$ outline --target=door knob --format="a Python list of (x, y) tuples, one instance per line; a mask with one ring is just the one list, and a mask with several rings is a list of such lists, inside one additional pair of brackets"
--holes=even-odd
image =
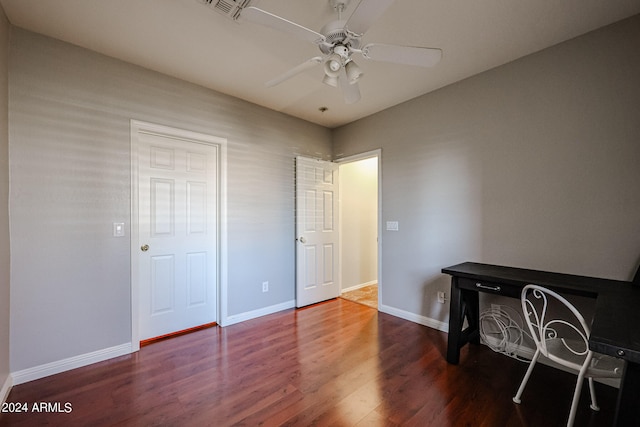
[(149, 245), (145, 244), (146, 245), (141, 246), (141, 251), (145, 252), (149, 250)]
[(304, 244), (305, 242), (306, 244), (306, 239), (304, 237), (300, 237), (299, 240), (300, 242)]

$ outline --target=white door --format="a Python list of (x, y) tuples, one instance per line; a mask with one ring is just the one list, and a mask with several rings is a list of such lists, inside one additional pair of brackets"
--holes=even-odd
[(340, 293), (340, 287), (338, 269), (338, 200), (338, 165), (334, 163), (301, 157), (297, 157), (296, 162), (296, 276), (296, 306), (300, 307), (337, 297)]
[(138, 139), (138, 258), (139, 314), (139, 339), (143, 340), (215, 322), (217, 318), (218, 238), (218, 170), (219, 146), (204, 144), (160, 134), (138, 132)]

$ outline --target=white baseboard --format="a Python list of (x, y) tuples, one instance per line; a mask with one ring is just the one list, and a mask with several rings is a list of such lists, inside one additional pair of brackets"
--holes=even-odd
[(102, 361), (112, 358), (132, 353), (132, 347), (131, 343), (126, 343), (120, 345), (84, 354), (34, 367), (11, 373), (13, 380), (13, 385), (17, 385), (49, 376)]
[(295, 300), (285, 302), (256, 310), (255, 310), (238, 314), (236, 315), (229, 316), (225, 319), (221, 320), (220, 326), (224, 327), (228, 326), (274, 313), (288, 309), (295, 308)]
[[(131, 343), (126, 343), (121, 345), (105, 349), (34, 367), (11, 373), (0, 392), (8, 395), (8, 390), (13, 385), (17, 385), (49, 376), (109, 359), (132, 353), (133, 348)], [(295, 307), (295, 300), (286, 302), (261, 309), (227, 317), (227, 319), (220, 322), (220, 326), (227, 326), (249, 320)]]
[(379, 305), (379, 311), (388, 314), (416, 323), (444, 332), (448, 332), (449, 328), (449, 324), (438, 320), (399, 309), (385, 305)]
[(364, 287), (377, 284), (377, 280), (372, 280), (374, 281), (371, 281), (359, 284), (345, 288), (341, 288), (341, 293), (353, 291)]
[(11, 373), (10, 375), (9, 373), (4, 383), (0, 389), (0, 404), (4, 403), (8, 397), (10, 391), (13, 384), (12, 377)]

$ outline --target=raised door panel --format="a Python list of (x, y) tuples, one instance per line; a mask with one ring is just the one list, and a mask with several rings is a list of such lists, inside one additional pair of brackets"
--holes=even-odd
[(150, 288), (151, 292), (151, 316), (155, 316), (174, 311), (175, 307), (175, 301), (174, 297), (175, 287), (175, 257), (172, 255), (151, 256), (151, 284)]

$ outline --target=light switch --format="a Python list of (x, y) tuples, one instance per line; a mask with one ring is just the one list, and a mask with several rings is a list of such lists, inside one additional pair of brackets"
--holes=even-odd
[(387, 221), (386, 224), (386, 230), (389, 231), (398, 231), (399, 229), (399, 225), (398, 221)]
[(123, 223), (113, 223), (113, 236), (116, 237), (121, 237), (125, 236), (125, 230), (124, 228), (125, 224)]

